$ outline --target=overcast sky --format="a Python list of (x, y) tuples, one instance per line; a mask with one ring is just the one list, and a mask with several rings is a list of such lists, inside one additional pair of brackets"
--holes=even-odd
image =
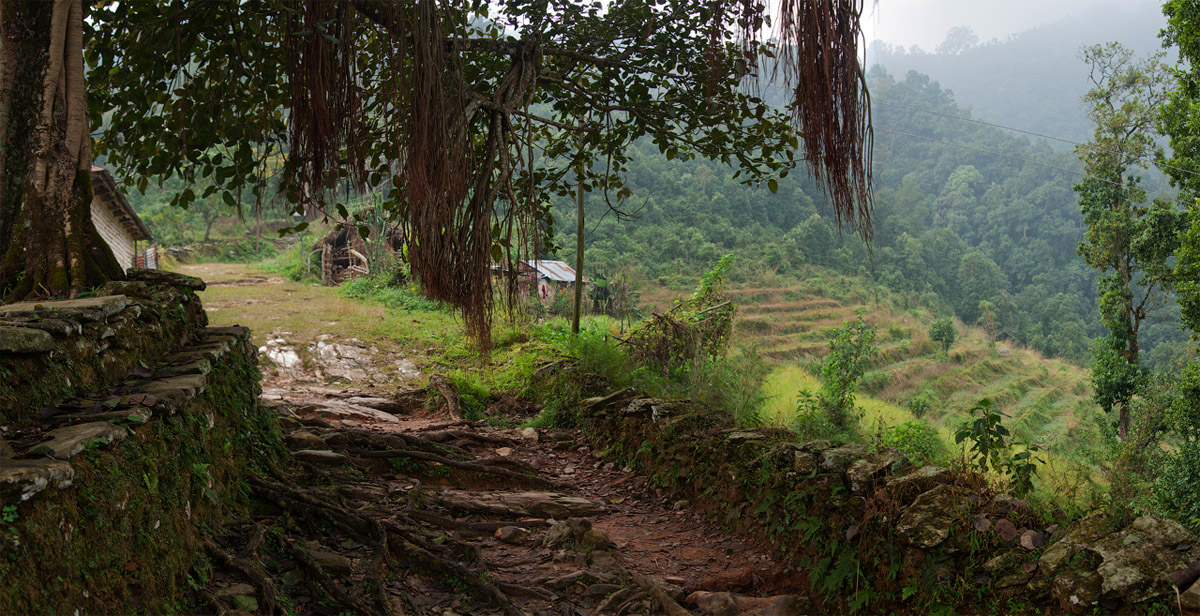
[(1161, 0), (879, 0), (877, 4), (871, 0), (867, 0), (864, 14), (863, 25), (868, 43), (875, 39), (906, 47), (917, 45), (930, 53), (943, 41), (948, 30), (961, 24), (971, 27), (982, 43), (994, 38), (1002, 39), (1009, 35), (1086, 12), (1101, 11), (1119, 8), (1144, 10), (1161, 14)]

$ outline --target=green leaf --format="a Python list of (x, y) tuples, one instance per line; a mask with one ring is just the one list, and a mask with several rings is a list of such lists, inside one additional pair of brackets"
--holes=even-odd
[(772, 194), (776, 194), (778, 190), (778, 181), (774, 178), (768, 179), (767, 186)]

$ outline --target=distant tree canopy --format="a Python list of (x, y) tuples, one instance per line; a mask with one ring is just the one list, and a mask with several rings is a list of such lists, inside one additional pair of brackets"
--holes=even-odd
[[(489, 263), (545, 239), (548, 194), (564, 194), (577, 181), (618, 201), (629, 194), (621, 180), (628, 163), (627, 144), (647, 138), (669, 157), (705, 157), (735, 166), (747, 181), (775, 184), (803, 159), (833, 201), (838, 218), (869, 230), (869, 128), (864, 75), (859, 66), (861, 0), (784, 0), (772, 16), (765, 2), (624, 0), (585, 3), (563, 0), (346, 2), (263, 0), (193, 2), (126, 2), (105, 4), (91, 12), (88, 57), (93, 123), (108, 121), (100, 149), (123, 174), (145, 181), (170, 176), (214, 179), (203, 195), (221, 192), (232, 206), (244, 190), (262, 196), (268, 175), (279, 174), (285, 196), (299, 207), (346, 186), (381, 193), (408, 235), (408, 259), (428, 295), (464, 309), (469, 331), (486, 347), (493, 295)], [(786, 109), (769, 107), (748, 85), (773, 79), (758, 66), (768, 56), (790, 97)], [(176, 200), (185, 206), (198, 195), (184, 190)], [(573, 163), (582, 163), (585, 177), (575, 178)]]

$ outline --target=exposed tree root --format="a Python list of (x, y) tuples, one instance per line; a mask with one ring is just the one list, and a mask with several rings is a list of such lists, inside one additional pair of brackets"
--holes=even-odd
[(362, 458), (406, 458), (439, 463), (456, 469), (490, 474), (544, 487), (557, 487), (556, 483), (535, 475), (529, 475), (494, 466), (456, 460), (424, 451), (398, 450), (348, 450), (352, 455)]
[(673, 599), (662, 588), (656, 584), (648, 577), (622, 567), (632, 580), (636, 583), (652, 596), (667, 616), (690, 616), (690, 612), (682, 607)]
[(201, 593), (205, 600), (209, 602), (215, 610), (212, 612), (213, 616), (228, 616), (229, 611), (215, 594), (205, 591)]
[(497, 436), (460, 429), (449, 429), (421, 433), (423, 438), (430, 441), (441, 442), (450, 439), (461, 439), (492, 444), (511, 444), (515, 442), (512, 438)]
[(212, 541), (206, 541), (204, 545), (206, 551), (217, 561), (245, 577), (256, 590), (260, 599), (260, 608), (263, 614), (285, 614), (285, 611), (275, 598), (279, 596), (278, 589), (269, 577), (259, 571), (257, 567), (249, 561), (234, 556)]
[(237, 557), (241, 559), (246, 559), (255, 556), (265, 536), (265, 529), (263, 526), (256, 524), (251, 536), (247, 543), (239, 552)]
[[(460, 581), (479, 599), (490, 603), (508, 615), (518, 616), (522, 614), (505, 594), (483, 578), (480, 573), (454, 561), (435, 555), (435, 551), (457, 548), (461, 551), (478, 554), (473, 547), (451, 540), (445, 542), (449, 545), (438, 546), (418, 527), (402, 524), (394, 520), (373, 518), (330, 501), (328, 495), (312, 489), (278, 483), (260, 478), (252, 478), (252, 487), (261, 494), (278, 503), (291, 513), (306, 513), (321, 519), (365, 544), (378, 546), (377, 549), (396, 554), (401, 561), (407, 561), (428, 570)], [(335, 598), (349, 607), (367, 613), (377, 613), (355, 599), (350, 603), (330, 590), (326, 589)], [(307, 570), (310, 566), (297, 557)]]
[(447, 410), (449, 414), (457, 419), (462, 419), (461, 399), (453, 384), (443, 377), (439, 375), (434, 375), (430, 380), (430, 384), (440, 392), (446, 403)]
[(288, 553), (305, 571), (309, 578), (313, 581), (323, 590), (342, 604), (362, 614), (373, 614), (377, 613), (390, 614), (390, 609), (382, 612), (364, 604), (341, 589), (337, 583), (326, 573), (307, 551), (296, 546), (289, 541), (285, 540), (281, 542)]
[(508, 526), (515, 526), (527, 528), (549, 526), (548, 522), (544, 520), (535, 520), (521, 521), (511, 520), (491, 522), (464, 522), (439, 516), (424, 511), (413, 510), (405, 512), (407, 516), (415, 520), (428, 523), (443, 528), (451, 530), (470, 531), (485, 533), (491, 533)]

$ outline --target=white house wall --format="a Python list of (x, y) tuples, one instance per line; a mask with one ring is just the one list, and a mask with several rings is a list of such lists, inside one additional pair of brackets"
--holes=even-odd
[(91, 204), (92, 220), (100, 235), (110, 247), (122, 269), (132, 267), (134, 263), (134, 241), (117, 219), (104, 204), (94, 198)]

